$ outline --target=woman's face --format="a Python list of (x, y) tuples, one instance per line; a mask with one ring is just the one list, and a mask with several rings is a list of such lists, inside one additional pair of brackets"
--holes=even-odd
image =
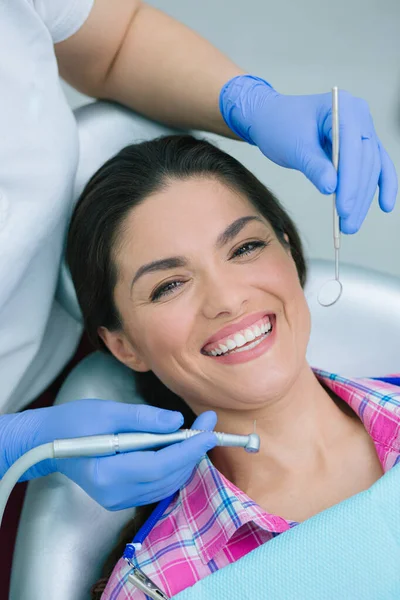
[(306, 365), (305, 358), (310, 326), (309, 312), (290, 251), (279, 242), (268, 223), (247, 200), (217, 180), (197, 177), (182, 181), (172, 180), (165, 189), (154, 194), (133, 210), (126, 219), (115, 259), (118, 271), (118, 279), (114, 296), (123, 324), (123, 331), (111, 332), (102, 329), (100, 333), (112, 352), (127, 365), (136, 370), (151, 370), (171, 389), (182, 398), (197, 412), (207, 409), (255, 409), (277, 399), (290, 389)]

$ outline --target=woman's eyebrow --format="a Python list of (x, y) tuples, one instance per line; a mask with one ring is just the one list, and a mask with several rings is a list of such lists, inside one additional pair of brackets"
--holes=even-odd
[(173, 269), (173, 268), (186, 267), (188, 263), (187, 258), (180, 256), (171, 257), (154, 261), (141, 266), (138, 270), (133, 278), (131, 283), (130, 290), (132, 290), (133, 285), (139, 278), (145, 274), (150, 273), (157, 271), (161, 271)]
[(229, 225), (218, 237), (216, 243), (216, 247), (219, 248), (223, 247), (226, 244), (234, 239), (242, 229), (246, 226), (248, 222), (257, 221), (264, 224), (261, 218), (257, 216), (253, 215), (239, 218)]
[[(130, 288), (130, 291), (139, 278), (145, 274), (177, 268), (187, 267), (188, 261), (184, 256), (176, 256), (153, 261), (141, 266), (133, 277)], [(216, 247), (220, 248), (235, 238), (242, 229), (251, 221), (258, 221), (263, 224), (262, 219), (256, 216), (246, 216), (237, 219), (226, 228), (218, 237), (216, 243)]]

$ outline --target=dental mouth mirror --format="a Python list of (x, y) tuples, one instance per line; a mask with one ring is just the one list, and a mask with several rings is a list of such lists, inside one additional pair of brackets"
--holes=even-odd
[[(335, 278), (324, 283), (320, 289), (318, 295), (318, 301), (321, 306), (327, 307), (331, 306), (337, 302), (341, 296), (343, 287), (339, 277), (339, 261), (340, 239), (340, 229), (339, 218), (336, 206), (336, 192), (333, 196), (333, 235), (335, 255)], [(339, 110), (338, 87), (332, 87), (332, 160), (334, 168), (338, 173), (339, 157)]]

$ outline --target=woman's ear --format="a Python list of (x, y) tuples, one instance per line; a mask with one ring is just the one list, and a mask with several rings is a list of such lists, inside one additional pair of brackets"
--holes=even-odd
[(121, 330), (113, 331), (108, 330), (106, 327), (99, 327), (97, 331), (99, 336), (110, 351), (117, 359), (131, 369), (136, 371), (143, 372), (149, 371), (150, 368), (140, 353), (132, 344)]
[(292, 257), (291, 248), (290, 239), (287, 233), (284, 233), (283, 236), (284, 239), (286, 244), (286, 250), (289, 256)]

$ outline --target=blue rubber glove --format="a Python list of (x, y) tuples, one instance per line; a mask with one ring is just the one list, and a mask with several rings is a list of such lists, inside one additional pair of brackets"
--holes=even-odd
[[(55, 459), (43, 461), (30, 469), (22, 479), (29, 479), (59, 471), (75, 482), (101, 505), (109, 510), (116, 510), (155, 502), (170, 495), (186, 482), (200, 458), (217, 443), (216, 436), (211, 432), (216, 423), (216, 413), (209, 411), (199, 416), (193, 424), (194, 428), (210, 431), (193, 437), (185, 441), (157, 451), (139, 451), (98, 458)], [(53, 407), (31, 410), (0, 417), (0, 476), (24, 453), (36, 446), (57, 439), (99, 434), (133, 432), (169, 433), (179, 429), (183, 421), (182, 414), (143, 405), (132, 405), (108, 401), (87, 399), (76, 401)]]
[(354, 233), (358, 231), (368, 212), (378, 185), (379, 189), (379, 205), (383, 211), (390, 212), (395, 204), (398, 183), (394, 165), (377, 137), (367, 103), (343, 91), (339, 92), (340, 147), (338, 178), (331, 161), (332, 123), (332, 93), (304, 96), (290, 96), (279, 94), (264, 80), (248, 75), (243, 75), (230, 80), (220, 91), (220, 111), (227, 125), (237, 135), (252, 144), (257, 145), (263, 154), (278, 165), (302, 171), (322, 194), (337, 192), (337, 208), (343, 233)]

